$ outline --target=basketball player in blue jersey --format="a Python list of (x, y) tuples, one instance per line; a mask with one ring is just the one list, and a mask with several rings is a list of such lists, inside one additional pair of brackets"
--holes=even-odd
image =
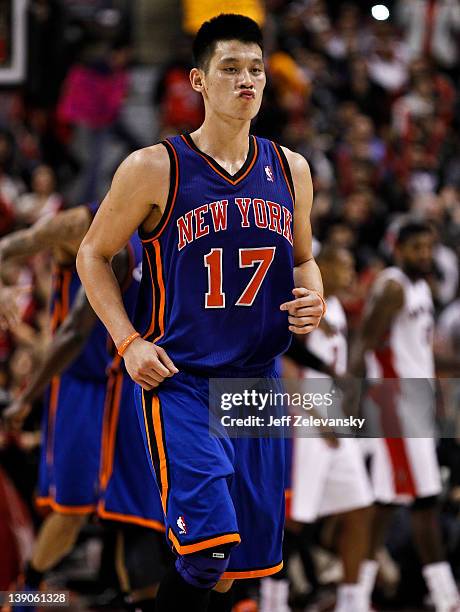
[[(129, 445), (143, 439), (136, 416), (133, 412), (132, 381), (125, 373), (118, 357), (111, 366), (107, 394), (105, 389), (106, 371), (109, 361), (107, 335), (90, 306), (72, 264), (79, 244), (90, 224), (96, 205), (78, 207), (41, 221), (29, 229), (12, 234), (0, 242), (1, 260), (30, 255), (46, 248), (51, 249), (57, 264), (53, 302), (53, 326), (57, 331), (42, 363), (21, 395), (3, 414), (10, 427), (19, 428), (30, 412), (33, 403), (43, 392), (48, 384), (59, 385), (59, 394), (55, 403), (53, 453), (48, 461), (49, 418), (45, 419), (45, 430), (40, 473), (41, 503), (52, 506), (53, 512), (45, 521), (26, 571), (24, 589), (37, 589), (44, 574), (54, 567), (73, 547), (81, 527), (96, 508), (98, 496), (103, 518), (145, 526), (129, 532), (130, 540), (124, 548), (125, 565), (130, 587), (130, 600), (143, 609), (151, 609), (150, 601), (155, 594), (158, 580), (164, 572), (167, 559), (162, 542), (152, 530), (163, 531), (161, 504), (156, 490), (145, 491), (145, 479), (151, 477), (149, 464), (141, 448), (134, 453), (127, 450)], [(141, 260), (141, 246), (136, 236), (114, 260), (114, 268), (123, 290), (123, 299), (128, 312), (132, 317), (137, 298)], [(103, 392), (99, 399), (94, 390), (94, 380), (87, 377), (89, 373), (101, 373)], [(148, 575), (140, 573), (133, 559), (152, 568)], [(101, 470), (99, 464), (101, 437), (105, 428), (113, 435), (102, 436), (107, 441), (102, 446)], [(84, 496), (90, 496), (93, 503), (87, 507), (76, 503)], [(127, 453), (136, 464), (134, 468), (122, 461)], [(13, 320), (17, 315), (12, 308), (8, 320)], [(149, 551), (144, 552), (143, 542), (149, 542)], [(124, 437), (116, 435), (119, 428), (123, 429)], [(106, 427), (102, 429), (102, 410)], [(88, 420), (86, 404), (90, 411)], [(68, 503), (63, 507), (64, 497)]]
[[(161, 583), (157, 603), (159, 612), (231, 610), (230, 589), (233, 579), (274, 575), (282, 566), (282, 537), (284, 521), (284, 439), (266, 438), (234, 440), (209, 436), (209, 377), (276, 377), (275, 359), (287, 349), (292, 333), (305, 334), (316, 328), (324, 311), (321, 276), (311, 253), (310, 209), (312, 202), (312, 184), (307, 162), (299, 155), (266, 140), (249, 135), (250, 123), (259, 110), (266, 81), (260, 28), (250, 19), (240, 15), (221, 15), (202, 25), (194, 42), (195, 68), (190, 72), (191, 86), (203, 95), (206, 119), (199, 129), (133, 153), (121, 165), (78, 254), (77, 266), (90, 301), (109, 331), (136, 386), (136, 402), (163, 504), (168, 542), (177, 555), (174, 567)], [(144, 245), (143, 273), (135, 327), (129, 320), (110, 266), (111, 259), (138, 229)]]
[[(52, 301), (52, 329), (55, 333), (61, 326), (75, 303), (72, 319), (68, 319), (54, 345), (56, 353), (49, 356), (53, 367), (72, 363), (63, 377), (54, 377), (48, 391), (44, 415), (44, 430), (40, 463), (39, 503), (51, 507), (53, 511), (44, 524), (25, 575), (26, 587), (37, 588), (43, 573), (55, 565), (73, 546), (82, 525), (93, 510), (96, 502), (101, 432), (106, 382), (105, 369), (109, 361), (106, 332), (103, 327), (99, 325), (87, 302), (85, 307), (78, 295), (81, 284), (76, 273), (75, 258), (80, 243), (91, 223), (96, 207), (83, 205), (42, 219), (30, 228), (13, 233), (0, 241), (0, 263), (19, 257), (31, 256), (44, 250), (52, 251), (55, 268)], [(7, 413), (10, 419), (21, 421), (29, 410), (28, 404), (36, 392), (43, 391), (40, 376), (24, 394), (21, 402), (11, 406)]]

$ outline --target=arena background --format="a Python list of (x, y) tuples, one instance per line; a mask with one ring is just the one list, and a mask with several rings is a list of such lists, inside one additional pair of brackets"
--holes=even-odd
[[(154, 143), (165, 136), (197, 128), (202, 118), (202, 102), (189, 86), (188, 71), (191, 66), (190, 37), (203, 20), (221, 12), (241, 12), (253, 17), (264, 26), (268, 83), (262, 109), (253, 126), (253, 133), (279, 142), (303, 154), (310, 162), (315, 190), (312, 222), (315, 239), (348, 246), (357, 258), (358, 274), (352, 290), (343, 298), (351, 336), (359, 323), (364, 301), (376, 275), (390, 260), (395, 224), (409, 213), (430, 222), (437, 236), (434, 271), (430, 280), (437, 311), (436, 347), (447, 356), (456, 356), (460, 347), (459, 259), (460, 251), (460, 0), (399, 0), (375, 6), (373, 2), (258, 0), (149, 0), (0, 0), (0, 236), (31, 224), (44, 215), (102, 197), (119, 162), (134, 149)], [(0, 590), (7, 589), (27, 555), (42, 516), (33, 503), (39, 441), (39, 409), (18, 437), (0, 431)], [(4, 403), (23, 388), (50, 341), (47, 309), (50, 293), (50, 259), (45, 255), (1, 268), (3, 283), (33, 285), (32, 294), (22, 302), (22, 324), (12, 332), (0, 331), (0, 399)], [(49, 584), (71, 589), (76, 607), (117, 609), (119, 587), (113, 562), (117, 526), (94, 519), (81, 535), (78, 547), (53, 575)], [(387, 609), (422, 609), (424, 590), (409, 533), (407, 511), (401, 508), (389, 535), (378, 585), (380, 599)], [(460, 451), (457, 437), (440, 441), (439, 454), (445, 478), (442, 519), (449, 556), (456, 575), (460, 579)], [(334, 525), (327, 521), (318, 525), (315, 554), (318, 576), (326, 591), (340, 576), (340, 568), (326, 544)], [(293, 563), (292, 576), (298, 591), (307, 589)], [(455, 396), (446, 408), (456, 417), (459, 406)], [(453, 372), (439, 371), (440, 378)]]

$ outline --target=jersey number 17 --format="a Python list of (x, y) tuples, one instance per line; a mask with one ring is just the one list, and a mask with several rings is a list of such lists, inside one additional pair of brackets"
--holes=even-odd
[[(258, 264), (257, 268), (249, 282), (237, 301), (235, 305), (240, 306), (250, 306), (253, 304), (275, 255), (276, 247), (261, 247), (257, 248), (239, 248), (239, 268), (253, 267)], [(208, 271), (208, 291), (205, 295), (205, 308), (225, 308), (225, 293), (223, 290), (223, 248), (215, 248), (204, 256), (204, 264)]]

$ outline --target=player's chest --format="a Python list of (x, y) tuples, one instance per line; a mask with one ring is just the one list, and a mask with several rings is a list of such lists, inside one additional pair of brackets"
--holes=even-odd
[(205, 192), (200, 199), (183, 197), (179, 199), (174, 211), (173, 228), (178, 251), (193, 243), (216, 239), (220, 242), (232, 241), (238, 243), (271, 243), (291, 248), (293, 243), (293, 204), (282, 194), (253, 191), (249, 190), (235, 194), (217, 190), (213, 193)]
[(434, 316), (433, 304), (429, 295), (426, 291), (413, 288), (406, 292), (404, 310), (400, 322), (400, 328), (405, 331), (410, 335), (416, 337), (433, 326)]

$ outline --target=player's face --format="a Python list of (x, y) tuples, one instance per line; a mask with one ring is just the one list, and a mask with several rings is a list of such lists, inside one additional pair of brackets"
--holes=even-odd
[(415, 235), (408, 239), (404, 244), (399, 247), (400, 258), (403, 266), (408, 273), (417, 276), (424, 276), (430, 273), (432, 269), (433, 251), (433, 238), (431, 234), (427, 232)]
[(229, 40), (231, 41), (219, 41), (211, 58), (206, 72), (201, 71), (203, 83), (203, 94), (205, 103), (210, 109), (218, 114), (234, 119), (247, 121), (255, 117), (260, 109), (263, 91), (266, 83), (266, 78), (261, 48), (256, 44)]

